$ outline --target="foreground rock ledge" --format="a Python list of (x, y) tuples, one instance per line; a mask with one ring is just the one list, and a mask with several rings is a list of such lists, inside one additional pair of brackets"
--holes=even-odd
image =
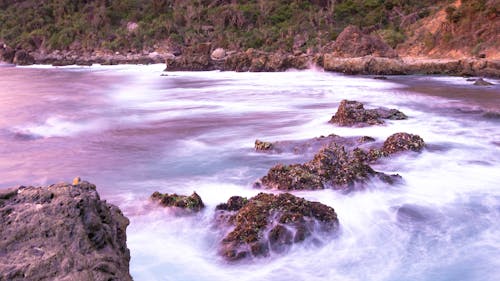
[(288, 250), (292, 244), (300, 242), (323, 233), (326, 237), (330, 237), (340, 226), (334, 209), (318, 202), (311, 202), (288, 193), (276, 195), (263, 193), (259, 193), (258, 195), (248, 200), (242, 197), (236, 196), (231, 197), (227, 202), (217, 206), (219, 223), (225, 222), (234, 227), (222, 240), (220, 252), (225, 259), (231, 261), (239, 260), (248, 257), (261, 257), (269, 256), (271, 252), (276, 253), (282, 253)]
[(51, 185), (47, 187), (22, 187), (0, 191), (0, 280), (103, 280), (132, 280), (129, 271), (130, 254), (126, 244), (126, 231), (129, 221), (117, 207), (101, 200), (94, 185), (84, 181), (75, 185), (61, 184)]

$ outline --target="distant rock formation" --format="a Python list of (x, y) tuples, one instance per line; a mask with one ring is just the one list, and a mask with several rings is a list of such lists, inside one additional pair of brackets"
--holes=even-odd
[(258, 195), (248, 200), (242, 197), (236, 196), (231, 197), (227, 202), (217, 206), (218, 222), (222, 225), (226, 224), (235, 228), (222, 239), (220, 253), (226, 260), (234, 261), (249, 257), (260, 257), (267, 256), (271, 253), (282, 253), (288, 250), (292, 244), (304, 241), (309, 237), (323, 233), (329, 237), (338, 229), (339, 223), (334, 209), (318, 202), (311, 202), (288, 193), (276, 195), (263, 193), (259, 193)]
[(74, 280), (132, 280), (129, 271), (130, 254), (126, 244), (126, 231), (129, 221), (117, 207), (101, 200), (94, 185), (84, 181), (78, 181), (77, 185), (59, 184), (43, 187), (20, 187), (0, 192), (0, 280), (63, 280), (67, 281)]
[(363, 57), (369, 55), (380, 57), (384, 57), (393, 58), (397, 57), (397, 53), (386, 43), (376, 35), (369, 34), (362, 31), (358, 26), (350, 25), (345, 28), (338, 36), (333, 46), (333, 55), (337, 57)]

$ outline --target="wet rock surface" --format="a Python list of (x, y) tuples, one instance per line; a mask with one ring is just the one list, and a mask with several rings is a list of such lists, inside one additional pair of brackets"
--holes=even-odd
[(288, 250), (293, 243), (297, 243), (323, 233), (328, 236), (333, 235), (339, 226), (337, 216), (333, 208), (317, 202), (311, 202), (288, 193), (276, 195), (263, 193), (259, 193), (258, 195), (248, 200), (241, 197), (232, 197), (227, 203), (219, 205), (217, 215), (227, 217), (226, 221), (234, 228), (222, 239), (220, 253), (227, 261), (234, 261), (249, 257), (263, 257), (268, 256), (272, 253), (282, 253)]
[(382, 124), (384, 123), (383, 119), (397, 120), (401, 120), (408, 119), (406, 115), (400, 111), (396, 109), (387, 109), (383, 108), (369, 109), (365, 109), (363, 104), (357, 101), (342, 100), (335, 115), (331, 119), (329, 122), (343, 126), (355, 126), (359, 127)]
[(364, 144), (370, 143), (376, 140), (368, 136), (354, 137), (344, 137), (333, 134), (327, 136), (323, 136), (302, 140), (290, 140), (270, 142), (258, 140), (255, 141), (255, 151), (278, 153), (290, 153), (308, 155), (313, 155), (323, 147), (335, 144), (349, 148), (354, 148)]
[(114, 280), (132, 280), (129, 271), (130, 255), (126, 245), (126, 231), (129, 221), (117, 207), (101, 200), (94, 185), (84, 181), (75, 185), (59, 184), (43, 187), (21, 187), (0, 192), (0, 262), (0, 280), (99, 280), (103, 281)]
[(154, 201), (165, 207), (176, 207), (189, 210), (195, 211), (199, 211), (204, 208), (204, 204), (200, 196), (195, 192), (189, 196), (173, 194), (169, 194), (167, 193), (163, 194), (159, 192), (154, 192), (150, 198)]
[(312, 190), (329, 188), (349, 191), (356, 188), (373, 177), (376, 177), (383, 181), (392, 184), (400, 177), (396, 175), (387, 175), (373, 170), (366, 162), (366, 158), (358, 156), (357, 150), (349, 151), (343, 146), (334, 144), (322, 148), (314, 157), (314, 159), (304, 164), (297, 164), (287, 165), (279, 164), (273, 167), (269, 170), (267, 175), (260, 179), (260, 183), (257, 183), (257, 187), (263, 186), (269, 188), (283, 190)]

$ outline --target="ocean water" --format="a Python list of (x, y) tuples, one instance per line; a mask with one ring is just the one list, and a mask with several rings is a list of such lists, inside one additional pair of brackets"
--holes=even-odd
[[(18, 185), (44, 185), (62, 181), (70, 182), (75, 175), (96, 184), (102, 198), (120, 207), (131, 222), (127, 232), (131, 261), (130, 270), (134, 280), (312, 280), (477, 280), (494, 281), (500, 278), (500, 96), (500, 80), (491, 80), (495, 86), (477, 87), (462, 77), (430, 76), (397, 76), (384, 80), (376, 80), (369, 76), (347, 76), (315, 70), (272, 73), (198, 72), (175, 72), (162, 75), (163, 65), (146, 66), (34, 67), (0, 67), (0, 188)], [(216, 252), (224, 231), (213, 222), (215, 206), (234, 195), (251, 197), (263, 191), (252, 187), (276, 163), (296, 163), (308, 161), (303, 155), (256, 153), (253, 148), (254, 139), (270, 141), (306, 139), (334, 133), (343, 136), (371, 136), (380, 142), (395, 132), (406, 132), (420, 135), (427, 144), (422, 153), (408, 153), (385, 159), (373, 166), (378, 171), (401, 174), (404, 182), (393, 186), (374, 181), (367, 184), (365, 190), (345, 194), (331, 190), (294, 192), (298, 196), (327, 204), (337, 211), (341, 228), (335, 237), (319, 237), (322, 243), (307, 242), (296, 244), (286, 253), (234, 263), (225, 262)], [(409, 116), (408, 120), (388, 121), (385, 125), (361, 128), (343, 128), (327, 123), (342, 99), (359, 100), (369, 107), (398, 108)], [(198, 193), (206, 204), (205, 211), (187, 216), (153, 204), (148, 199), (153, 191), (184, 194)]]

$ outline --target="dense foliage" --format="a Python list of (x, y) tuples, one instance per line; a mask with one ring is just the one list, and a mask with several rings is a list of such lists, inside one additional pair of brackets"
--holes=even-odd
[(135, 52), (145, 49), (151, 49), (167, 42), (171, 44), (188, 45), (198, 42), (212, 41), (219, 46), (234, 49), (256, 48), (266, 50), (281, 50), (290, 51), (295, 49), (320, 48), (335, 38), (346, 25), (352, 24), (376, 30), (393, 46), (405, 39), (401, 31), (402, 25), (408, 17), (419, 18), (428, 15), (436, 4), (445, 4), (450, 1), (424, 0), (248, 0), (59, 0), (36, 1), (32, 0), (0, 0), (0, 39), (12, 46), (33, 50), (42, 48), (47, 50), (62, 49), (90, 50), (103, 49)]

